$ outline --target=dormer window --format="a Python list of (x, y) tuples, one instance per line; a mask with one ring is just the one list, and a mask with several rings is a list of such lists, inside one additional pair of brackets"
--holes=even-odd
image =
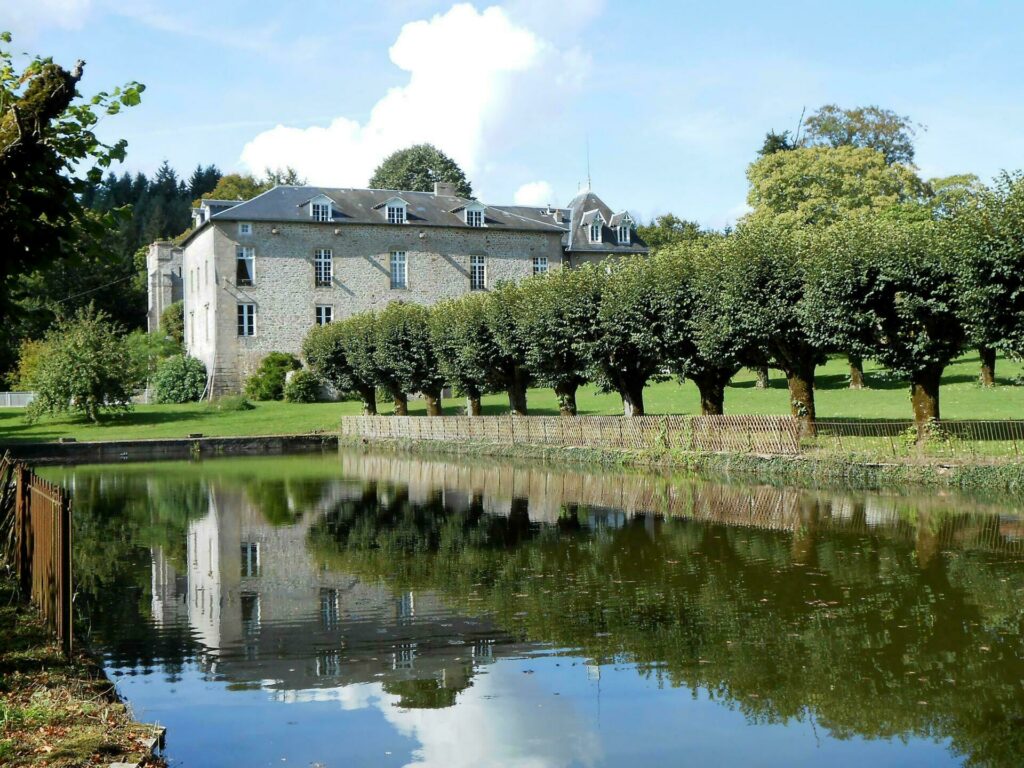
[(402, 224), (406, 223), (406, 207), (400, 204), (389, 204), (387, 207), (387, 220), (389, 224)]
[(589, 226), (589, 239), (590, 243), (602, 243), (602, 221), (599, 216)]
[(311, 202), (311, 216), (314, 222), (328, 222), (332, 220), (331, 211), (331, 205), (326, 202)]
[(624, 245), (630, 244), (631, 238), (631, 229), (628, 223), (621, 223), (617, 229), (618, 243)]
[(483, 211), (478, 209), (466, 209), (466, 222), (469, 227), (483, 227)]

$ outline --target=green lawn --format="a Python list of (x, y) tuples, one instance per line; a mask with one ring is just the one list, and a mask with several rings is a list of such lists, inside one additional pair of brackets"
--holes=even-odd
[[(139, 406), (130, 414), (114, 417), (99, 427), (79, 420), (45, 419), (32, 425), (25, 422), (21, 409), (0, 409), (0, 443), (53, 440), (67, 435), (81, 441), (174, 437), (184, 437), (191, 433), (218, 436), (290, 434), (335, 430), (340, 416), (360, 413), (357, 402), (304, 404), (256, 403), (254, 410), (212, 414), (201, 404)], [(851, 392), (847, 386), (845, 359), (835, 359), (818, 369), (816, 400), (818, 417), (869, 420), (911, 419), (907, 382), (889, 379), (884, 372), (868, 363), (865, 367), (869, 389)], [(983, 390), (977, 383), (978, 357), (970, 354), (946, 370), (941, 396), (941, 412), (945, 419), (993, 419), (1024, 418), (1024, 386), (1013, 386), (1013, 378), (1024, 376), (1024, 365), (1001, 359), (997, 366), (997, 387)], [(757, 390), (751, 372), (742, 371), (726, 391), (726, 413), (788, 414), (788, 395), (784, 378), (773, 370), (771, 389)], [(648, 413), (699, 413), (699, 398), (694, 384), (671, 381), (651, 385), (644, 394)], [(620, 398), (588, 387), (578, 393), (579, 412), (586, 414), (620, 414)], [(557, 414), (557, 402), (551, 390), (531, 390), (528, 403), (531, 414)], [(504, 395), (489, 395), (484, 400), (485, 414), (499, 414), (508, 411)], [(447, 401), (445, 413), (459, 413), (463, 401)], [(410, 413), (421, 414), (425, 411), (421, 401), (410, 402)], [(390, 411), (390, 404), (382, 402), (382, 412)]]

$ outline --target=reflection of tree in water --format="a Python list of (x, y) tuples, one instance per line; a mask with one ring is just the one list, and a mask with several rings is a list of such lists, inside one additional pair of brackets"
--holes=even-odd
[(443, 685), (437, 678), (425, 678), (407, 680), (389, 681), (383, 682), (383, 688), (386, 693), (399, 696), (400, 699), (396, 706), (413, 709), (434, 709), (448, 707), (454, 705), (459, 692), (467, 686), (457, 688)]
[(672, 685), (704, 690), (757, 723), (812, 717), (835, 738), (915, 736), (949, 740), (970, 765), (1019, 765), (1024, 759), (1021, 681), (1024, 677), (1023, 611), (1024, 574), (1018, 561), (977, 551), (928, 551), (928, 534), (947, 541), (963, 523), (952, 517), (932, 520), (916, 541), (819, 527), (815, 501), (802, 511), (806, 523), (792, 533), (638, 516), (615, 528), (584, 508), (567, 511), (557, 526), (531, 527), (520, 503), (509, 518), (483, 515), (478, 502), (461, 511), (446, 509), (438, 497), (424, 504), (410, 503), (403, 489), (380, 491), (370, 485), (361, 499), (340, 505), (311, 531), (310, 545), (319, 561), (338, 569), (388, 581), (394, 588), (439, 591), (460, 611), (490, 614), (510, 635), (575, 649), (600, 661), (631, 660), (644, 673)]
[(258, 509), (269, 524), (276, 526), (292, 525), (302, 518), (303, 514), (313, 509), (323, 496), (327, 485), (327, 481), (307, 478), (299, 479), (252, 479), (245, 486), (247, 498)]

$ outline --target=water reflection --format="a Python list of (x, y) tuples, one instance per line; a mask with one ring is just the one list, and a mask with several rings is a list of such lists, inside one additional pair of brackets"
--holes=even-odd
[[(171, 727), (171, 754), (189, 762), (203, 737), (202, 713), (223, 712), (218, 743), (232, 748), (219, 764), (259, 764), (287, 759), (328, 764), (502, 765), (588, 765), (677, 760), (682, 750), (721, 763), (791, 764), (796, 762), (1018, 765), (1024, 760), (1023, 524), (1009, 505), (957, 496), (844, 493), (745, 486), (616, 472), (578, 473), (546, 467), (436, 461), (356, 454), (324, 460), (221, 461), (192, 466), (80, 468), (66, 472), (75, 490), (79, 605), (112, 669), (132, 682), (138, 673), (160, 669), (160, 686), (121, 682), (130, 700), (154, 711)], [(261, 751), (242, 738), (253, 723), (255, 706), (266, 743)], [(339, 729), (352, 729), (345, 750), (337, 751)], [(672, 724), (685, 713), (701, 730)], [(191, 740), (175, 750), (175, 728)]]

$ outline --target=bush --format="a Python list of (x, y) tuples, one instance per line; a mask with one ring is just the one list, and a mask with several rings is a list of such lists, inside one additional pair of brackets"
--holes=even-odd
[(292, 374), (291, 378), (286, 382), (284, 389), (284, 398), (287, 402), (300, 403), (318, 402), (322, 385), (321, 381), (313, 372), (306, 370), (298, 370)]
[(244, 393), (249, 397), (261, 401), (282, 400), (287, 373), (301, 369), (301, 364), (295, 356), (287, 353), (272, 352), (263, 359), (255, 374), (247, 380)]
[(156, 395), (156, 403), (182, 403), (198, 401), (205, 391), (207, 376), (205, 365), (198, 359), (184, 355), (174, 355), (160, 363), (153, 381)]
[(107, 314), (91, 305), (78, 310), (71, 318), (60, 318), (45, 335), (45, 351), (31, 376), (38, 395), (26, 411), (26, 419), (33, 421), (43, 414), (77, 412), (97, 423), (104, 411), (130, 410), (130, 396), (137, 385), (121, 327), (111, 321)]
[(243, 395), (232, 395), (217, 398), (209, 402), (206, 407), (208, 411), (216, 413), (237, 412), (252, 410), (254, 407)]

